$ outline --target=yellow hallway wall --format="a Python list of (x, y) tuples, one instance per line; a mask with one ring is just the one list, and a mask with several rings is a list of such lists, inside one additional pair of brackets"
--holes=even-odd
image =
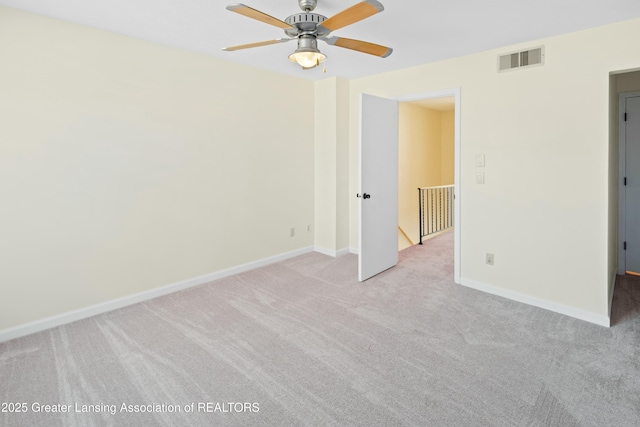
[(441, 112), (441, 157), (440, 161), (441, 165), (441, 175), (440, 179), (441, 185), (452, 185), (455, 181), (454, 175), (455, 155), (455, 137), (454, 133), (455, 127), (455, 114), (454, 110)]

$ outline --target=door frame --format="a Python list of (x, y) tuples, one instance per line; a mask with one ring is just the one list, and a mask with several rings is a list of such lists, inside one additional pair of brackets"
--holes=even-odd
[(625, 210), (626, 204), (626, 194), (623, 182), (626, 175), (626, 127), (623, 113), (626, 107), (626, 100), (629, 98), (640, 97), (640, 91), (633, 92), (623, 92), (618, 94), (619, 99), (618, 106), (618, 150), (619, 154), (618, 173), (619, 180), (618, 181), (618, 275), (626, 275), (626, 259), (624, 247), (624, 243), (626, 235), (626, 214)]
[[(404, 102), (449, 97), (453, 97), (455, 101), (454, 140), (454, 241), (454, 282), (460, 285), (461, 271), (461, 237), (462, 233), (461, 220), (461, 203), (462, 197), (460, 185), (461, 181), (461, 89), (458, 87), (449, 89), (417, 93), (387, 98), (399, 102)], [(362, 120), (362, 104), (360, 107), (360, 116)], [(363, 161), (360, 153), (360, 161)], [(398, 196), (396, 188), (396, 198)]]

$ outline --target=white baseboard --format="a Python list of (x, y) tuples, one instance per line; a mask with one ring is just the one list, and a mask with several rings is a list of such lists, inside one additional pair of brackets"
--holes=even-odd
[(357, 255), (359, 255), (359, 248), (356, 248), (350, 247), (349, 250), (350, 253)]
[(333, 250), (318, 246), (314, 246), (314, 251), (319, 253), (333, 257), (339, 257), (349, 253), (349, 249), (345, 248), (337, 250)]
[(599, 315), (563, 305), (507, 290), (464, 278), (461, 277), (460, 284), (464, 286), (526, 304), (575, 318), (581, 320), (596, 324), (601, 326), (610, 327), (610, 316)]
[(343, 248), (337, 251), (337, 255), (338, 257), (349, 254), (350, 252), (349, 248)]
[(90, 317), (155, 298), (237, 274), (308, 253), (313, 252), (313, 247), (307, 247), (252, 262), (183, 281), (142, 292), (72, 311), (38, 320), (6, 329), (0, 331), (0, 342), (3, 342)]

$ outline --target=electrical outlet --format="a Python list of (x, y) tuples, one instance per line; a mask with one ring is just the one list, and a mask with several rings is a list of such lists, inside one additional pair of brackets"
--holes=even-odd
[(290, 231), (290, 237), (294, 237), (295, 235), (295, 228), (291, 228)]
[(311, 230), (311, 225), (309, 225), (311, 224), (307, 225), (307, 232), (310, 232)]
[(486, 264), (492, 266), (494, 265), (494, 254), (488, 253), (486, 253)]

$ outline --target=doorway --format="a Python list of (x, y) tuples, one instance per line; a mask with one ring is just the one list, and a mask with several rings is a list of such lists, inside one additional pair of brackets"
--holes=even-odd
[[(460, 88), (415, 94), (388, 99), (391, 103), (411, 102), (422, 100), (452, 97), (454, 101), (454, 196), (454, 234), (454, 282), (460, 284), (461, 237), (462, 229), (460, 220), (462, 215), (460, 207), (462, 196), (460, 189), (460, 161), (461, 157), (460, 128)], [(363, 95), (363, 102), (361, 106), (361, 125), (360, 152), (361, 174), (360, 193), (364, 194), (369, 191), (365, 188), (368, 184), (363, 177), (362, 160), (367, 157), (367, 143), (364, 139), (365, 130), (387, 120), (397, 122), (397, 107), (395, 111), (396, 117), (386, 117), (365, 113), (366, 106), (364, 101), (367, 97)], [(378, 232), (372, 228), (371, 221), (363, 221), (363, 216), (371, 216), (370, 207), (373, 208), (373, 204), (367, 204), (363, 197), (360, 206), (360, 238)], [(361, 240), (359, 265), (365, 264), (364, 258), (369, 256), (372, 251), (375, 252), (379, 249), (365, 246)], [(388, 159), (388, 169), (398, 170), (398, 158), (394, 156)], [(398, 196), (397, 184), (391, 196), (397, 200)], [(397, 239), (391, 243), (397, 255)], [(397, 235), (397, 220), (393, 230), (394, 235)], [(389, 251), (389, 248), (380, 248), (381, 252)], [(386, 266), (378, 272), (390, 267)], [(381, 164), (378, 168), (385, 168)]]
[[(454, 199), (447, 197), (454, 182), (455, 129), (454, 124), (455, 97), (446, 97), (404, 102), (400, 103), (399, 118), (398, 156), (399, 160), (398, 175), (398, 251), (412, 246), (449, 229), (453, 222), (451, 205)], [(424, 189), (421, 198), (418, 188)]]
[(628, 274), (640, 276), (640, 222), (637, 218), (640, 218), (640, 91), (635, 92), (624, 92), (619, 94), (619, 105), (618, 109), (619, 123), (619, 172), (620, 178), (619, 201), (619, 241), (622, 247), (619, 253), (619, 274)]

